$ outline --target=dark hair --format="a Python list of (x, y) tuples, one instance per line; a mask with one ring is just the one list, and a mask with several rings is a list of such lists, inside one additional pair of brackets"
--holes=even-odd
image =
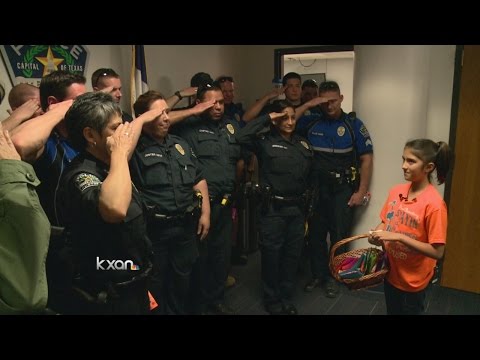
[(137, 117), (146, 112), (149, 110), (152, 103), (157, 100), (164, 100), (165, 98), (160, 92), (152, 90), (150, 90), (143, 94), (139, 96), (139, 97), (136, 101), (133, 106), (135, 114), (136, 118)]
[(68, 111), (65, 116), (65, 121), (69, 139), (75, 148), (85, 150), (87, 143), (83, 133), (83, 129), (89, 127), (96, 130), (100, 135), (115, 114), (121, 117), (122, 111), (118, 103), (116, 103), (111, 95), (100, 92), (88, 92), (77, 97)]
[(92, 88), (97, 87), (98, 85), (99, 80), (103, 77), (107, 77), (120, 78), (120, 77), (113, 69), (109, 68), (102, 68), (98, 69), (93, 73), (91, 78)]
[(40, 100), (43, 111), (47, 111), (48, 105), (48, 97), (53, 96), (59, 101), (63, 101), (65, 100), (68, 87), (75, 83), (82, 84), (86, 84), (86, 79), (83, 75), (71, 73), (66, 71), (59, 70), (51, 73), (42, 78), (39, 88), (40, 88)]
[(212, 84), (213, 82), (213, 80), (209, 74), (204, 72), (198, 72), (200, 73), (196, 73), (191, 79), (190, 86), (194, 87), (198, 87), (203, 86), (207, 84)]
[(221, 93), (221, 88), (215, 84), (207, 84), (203, 86), (199, 86), (197, 92), (197, 100), (198, 98), (201, 102), (205, 97), (205, 94), (210, 91), (220, 91)]
[(282, 83), (284, 87), (286, 85), (288, 80), (291, 79), (298, 79), (301, 83), (301, 77), (298, 73), (294, 72), (290, 72), (286, 74), (285, 74), (283, 78), (282, 79)]
[(308, 79), (304, 81), (301, 88), (302, 88), (303, 91), (305, 87), (317, 88), (318, 90), (318, 85), (316, 81), (313, 79)]
[(294, 109), (295, 111), (295, 106), (287, 100), (277, 100), (273, 102), (272, 103), (270, 106), (272, 112), (276, 112), (279, 113), (283, 112), (284, 109), (289, 107)]
[(330, 91), (335, 91), (339, 93), (340, 93), (340, 88), (337, 82), (333, 81), (323, 81), (319, 86), (319, 93)]
[[(436, 143), (429, 139), (417, 139), (408, 141), (404, 147), (410, 149), (414, 155), (421, 159), (426, 164), (433, 163), (437, 172), (437, 181), (439, 185), (443, 184), (450, 169), (453, 161), (453, 154), (448, 144), (442, 141)], [(431, 182), (431, 172), (428, 175), (429, 182)]]

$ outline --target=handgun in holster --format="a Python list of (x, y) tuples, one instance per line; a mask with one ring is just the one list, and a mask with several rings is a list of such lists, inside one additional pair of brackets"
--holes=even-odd
[(200, 190), (195, 190), (193, 196), (193, 201), (192, 206), (187, 209), (187, 212), (192, 213), (195, 222), (200, 218), (203, 201), (203, 196)]
[(356, 191), (359, 189), (360, 182), (359, 174), (356, 167), (352, 166), (350, 169), (351, 171), (351, 175), (348, 181), (353, 187), (355, 192)]

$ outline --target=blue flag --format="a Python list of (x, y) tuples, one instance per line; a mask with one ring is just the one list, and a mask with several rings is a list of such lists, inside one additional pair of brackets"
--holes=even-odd
[(132, 114), (134, 114), (133, 105), (139, 96), (144, 93), (148, 91), (147, 77), (145, 60), (144, 47), (143, 45), (132, 45), (132, 61), (131, 84), (131, 96)]

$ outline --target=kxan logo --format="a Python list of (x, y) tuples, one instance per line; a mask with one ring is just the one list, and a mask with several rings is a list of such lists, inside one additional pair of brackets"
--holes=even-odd
[(124, 260), (126, 261), (118, 260), (102, 260), (101, 261), (99, 257), (96, 257), (96, 270), (140, 270), (140, 267), (138, 265), (134, 264), (132, 260)]

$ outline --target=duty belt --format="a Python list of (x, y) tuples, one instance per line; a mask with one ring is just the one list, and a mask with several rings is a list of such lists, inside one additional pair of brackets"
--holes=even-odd
[(304, 201), (304, 197), (302, 196), (287, 197), (285, 196), (273, 195), (272, 198), (273, 201), (281, 204), (290, 205), (299, 205), (303, 203)]

